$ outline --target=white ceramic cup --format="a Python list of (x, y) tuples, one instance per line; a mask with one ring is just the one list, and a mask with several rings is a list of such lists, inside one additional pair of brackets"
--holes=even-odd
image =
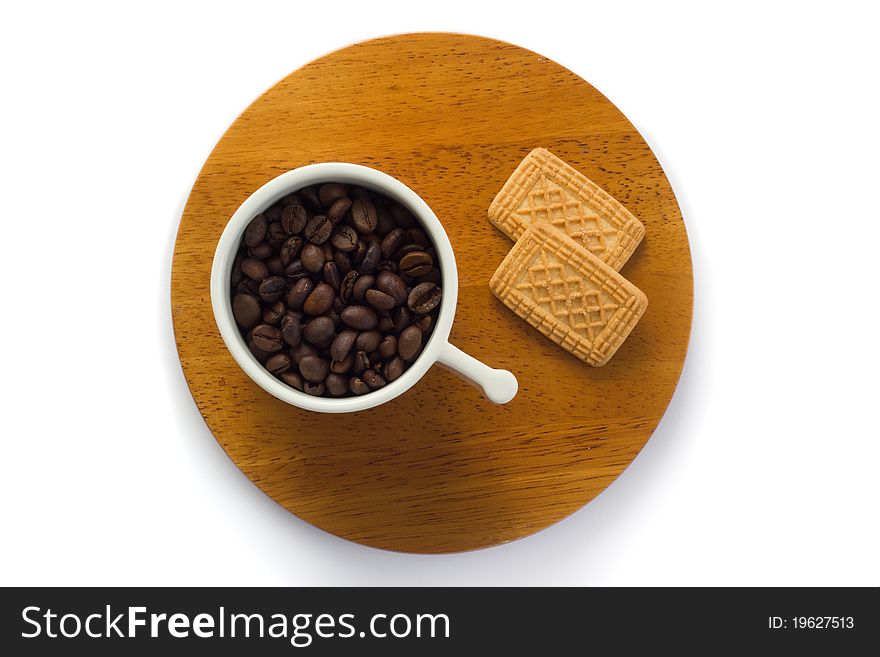
[[(448, 340), (456, 309), (458, 289), (457, 265), (449, 239), (439, 220), (427, 204), (407, 186), (389, 175), (361, 165), (331, 162), (303, 166), (280, 175), (264, 185), (247, 198), (230, 219), (221, 236), (215, 252), (211, 274), (211, 301), (216, 322), (225, 344), (238, 364), (259, 386), (279, 399), (298, 407), (318, 412), (337, 413), (360, 411), (388, 402), (415, 385), (433, 364), (437, 363), (458, 374), (479, 388), (490, 401), (500, 404), (509, 402), (517, 393), (518, 383), (513, 374), (505, 370), (493, 369), (452, 345)], [(311, 396), (288, 386), (270, 374), (249, 350), (235, 322), (232, 311), (230, 284), (231, 268), (244, 232), (251, 219), (284, 197), (304, 187), (326, 182), (358, 185), (390, 197), (408, 209), (418, 220), (433, 242), (439, 259), (443, 293), (436, 324), (421, 354), (399, 378), (379, 389), (360, 396), (337, 398)]]

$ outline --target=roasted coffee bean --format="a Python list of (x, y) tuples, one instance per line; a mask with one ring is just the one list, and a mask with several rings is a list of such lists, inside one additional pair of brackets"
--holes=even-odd
[(354, 364), (354, 352), (350, 352), (345, 358), (340, 361), (332, 361), (330, 367), (331, 371), (335, 373), (342, 374), (349, 372)]
[(325, 283), (319, 283), (309, 295), (303, 304), (302, 308), (305, 313), (309, 315), (321, 315), (327, 312), (332, 306), (335, 295), (333, 288)]
[(261, 283), (259, 289), (259, 295), (262, 300), (268, 303), (273, 303), (282, 298), (287, 290), (287, 282), (285, 278), (281, 276), (271, 276), (264, 279)]
[(413, 325), (408, 327), (401, 332), (398, 341), (398, 354), (406, 361), (410, 361), (418, 352), (421, 346), (422, 334), (419, 328)]
[(249, 340), (248, 345), (249, 349), (253, 354), (261, 363), (265, 363), (272, 354), (271, 352), (267, 352), (256, 345), (253, 340)]
[(256, 281), (249, 278), (244, 278), (238, 285), (235, 290), (236, 293), (247, 294), (257, 298), (259, 297), (259, 282)]
[(292, 313), (288, 313), (282, 318), (281, 325), (282, 336), (285, 342), (292, 347), (296, 347), (301, 343), (302, 333), (302, 327), (300, 319)]
[(314, 318), (304, 325), (302, 333), (303, 338), (315, 346), (321, 348), (329, 346), (335, 337), (335, 323), (331, 318), (324, 316), (320, 316)]
[(345, 275), (341, 283), (339, 293), (341, 301), (346, 304), (352, 299), (354, 287), (359, 275), (356, 271), (352, 270)]
[(329, 207), (337, 200), (348, 197), (348, 192), (344, 185), (336, 183), (326, 183), (320, 187), (319, 194), (319, 200), (324, 206)]
[(394, 321), (392, 317), (388, 311), (381, 311), (377, 327), (381, 332), (386, 333), (394, 330)]
[(289, 205), (302, 204), (302, 199), (300, 195), (295, 193), (287, 196), (282, 199), (281, 204), (283, 208)]
[(382, 340), (378, 348), (379, 355), (383, 359), (391, 359), (397, 352), (398, 346), (398, 342), (396, 337), (392, 335), (386, 335)]
[(431, 246), (431, 242), (424, 231), (417, 227), (413, 227), (406, 230), (408, 241), (411, 243), (417, 244), (427, 251)]
[(299, 365), (303, 359), (309, 356), (318, 356), (318, 352), (316, 348), (306, 342), (302, 342), (301, 344), (289, 350), (289, 354), (294, 362)]
[(366, 291), (372, 287), (376, 279), (371, 275), (360, 275), (355, 281), (353, 285), (351, 299), (352, 300), (359, 303), (364, 301)]
[(314, 211), (316, 211), (321, 208), (321, 203), (316, 189), (312, 187), (307, 187), (302, 189), (298, 192), (304, 202)]
[(281, 223), (276, 221), (269, 223), (265, 240), (267, 244), (268, 244), (274, 248), (280, 247), (286, 239), (288, 235), (283, 229)]
[(374, 231), (378, 236), (382, 237), (386, 236), (389, 232), (395, 228), (395, 225), (393, 217), (388, 209), (383, 207), (377, 207), (377, 225)]
[(287, 309), (284, 303), (280, 300), (263, 309), (262, 317), (264, 323), (272, 325), (277, 325), (285, 315)]
[(300, 258), (305, 269), (312, 273), (317, 273), (322, 271), (325, 260), (323, 248), (312, 243), (310, 243), (303, 246)]
[(260, 260), (264, 260), (272, 256), (274, 250), (272, 246), (266, 242), (262, 242), (248, 249), (247, 253), (251, 258), (255, 258)]
[(291, 359), (286, 353), (277, 353), (268, 359), (265, 364), (266, 369), (271, 373), (276, 376), (290, 369), (291, 365)]
[(359, 267), (363, 260), (366, 253), (368, 244), (363, 239), (359, 239), (356, 250), (350, 254), (351, 261), (354, 267)]
[(264, 262), (253, 258), (248, 258), (243, 260), (240, 267), (243, 274), (254, 281), (260, 282), (269, 276), (268, 267)]
[(346, 394), (349, 390), (348, 380), (347, 377), (332, 372), (327, 375), (325, 380), (325, 384), (328, 392), (334, 396), (341, 396)]
[(403, 372), (406, 368), (405, 362), (398, 355), (387, 362), (384, 368), (384, 376), (388, 382), (393, 381), (400, 377)]
[(418, 314), (425, 314), (430, 312), (438, 306), (441, 300), (442, 290), (434, 283), (427, 282), (417, 285), (410, 293), (407, 300), (408, 307), (414, 312)]
[(316, 356), (308, 356), (299, 361), (299, 370), (305, 380), (315, 383), (324, 381), (329, 372), (329, 365), (326, 360)]
[(330, 236), (333, 230), (333, 223), (326, 215), (316, 215), (309, 220), (306, 225), (303, 232), (304, 237), (310, 242), (314, 244), (323, 244)]
[[(402, 332), (411, 322), (411, 317), (408, 309), (405, 305), (397, 308), (394, 313), (393, 317), (394, 323), (394, 331), (398, 333)], [(426, 317), (430, 317), (430, 315), (426, 315)]]
[(307, 394), (314, 396), (323, 396), (326, 391), (326, 386), (324, 382), (314, 382), (304, 381), (303, 387), (303, 391)]
[(362, 350), (360, 350), (355, 353), (354, 362), (352, 366), (352, 372), (359, 376), (362, 372), (370, 367), (370, 363), (369, 358), (366, 352)]
[(398, 261), (410, 253), (423, 251), (423, 249), (420, 245), (413, 243), (407, 243), (400, 247), (394, 255), (394, 256)]
[(314, 283), (307, 277), (298, 280), (290, 289), (287, 295), (286, 300), (288, 307), (297, 311), (302, 310), (304, 303), (314, 289)]
[(339, 291), (341, 283), (341, 279), (337, 265), (332, 261), (324, 263), (323, 272), (323, 280), (337, 292)]
[(343, 361), (351, 351), (358, 337), (357, 331), (351, 330), (345, 330), (337, 335), (330, 347), (330, 355), (333, 361)]
[(264, 214), (257, 214), (248, 225), (245, 231), (244, 242), (249, 247), (253, 247), (262, 242), (266, 236), (268, 225), (268, 221)]
[(350, 208), (352, 204), (351, 199), (344, 197), (336, 200), (330, 205), (327, 214), (328, 218), (334, 223), (338, 223), (343, 218)]
[(297, 259), (291, 262), (285, 269), (285, 275), (288, 280), (292, 282), (307, 277), (309, 273), (305, 268), (301, 260)]
[(340, 275), (345, 276), (353, 269), (351, 261), (345, 253), (337, 250), (334, 254), (333, 260), (337, 266), (340, 272)]
[(323, 250), (325, 262), (332, 261), (334, 254), (336, 250), (333, 246), (329, 240), (322, 245), (321, 246)]
[(348, 225), (339, 225), (336, 229), (332, 237), (332, 245), (342, 252), (352, 252), (357, 248), (358, 242), (358, 235), (354, 228)]
[(351, 186), (349, 189), (349, 195), (352, 200), (371, 200), (375, 197), (369, 191), (362, 187), (358, 186)]
[(359, 233), (364, 234), (373, 232), (376, 228), (378, 219), (376, 208), (369, 200), (359, 199), (352, 204), (351, 209), (352, 224)]
[(382, 340), (382, 333), (376, 330), (375, 330), (361, 332), (357, 337), (355, 347), (358, 351), (372, 352), (377, 350)]
[(425, 275), (433, 269), (433, 260), (429, 254), (423, 251), (417, 251), (407, 254), (402, 257), (399, 262), (399, 267), (401, 273), (411, 277), (416, 277)]
[(371, 390), (363, 380), (356, 376), (353, 376), (349, 381), (349, 388), (353, 394), (358, 395), (362, 395), (370, 392)]
[(412, 214), (405, 208), (399, 205), (395, 205), (391, 207), (391, 213), (397, 225), (402, 228), (407, 228), (415, 226), (415, 220)]
[(264, 213), (268, 221), (270, 222), (280, 221), (281, 216), (283, 208), (283, 206), (276, 203), (267, 209)]
[(249, 294), (238, 293), (233, 299), (232, 304), (233, 315), (237, 323), (244, 328), (248, 329), (256, 325), (261, 320), (261, 310), (259, 301), (254, 297)]
[(431, 329), (433, 324), (433, 319), (431, 315), (423, 315), (415, 324), (422, 332), (424, 334), (428, 333)]
[(270, 274), (273, 275), (283, 275), (285, 270), (285, 265), (281, 261), (280, 257), (276, 256), (272, 256), (266, 260), (266, 264)]
[(241, 271), (240, 266), (243, 259), (240, 253), (234, 260), (230, 278), (231, 286), (233, 290), (244, 277), (244, 275)]
[(394, 273), (385, 271), (377, 274), (375, 280), (375, 288), (394, 299), (395, 305), (401, 305), (406, 302), (408, 294), (406, 283), (401, 277)]
[(378, 272), (385, 271), (389, 271), (393, 273), (396, 273), (398, 266), (396, 262), (392, 260), (383, 260), (378, 263), (377, 270)]
[(376, 313), (373, 309), (366, 306), (347, 306), (341, 313), (342, 322), (355, 329), (362, 330), (370, 330), (375, 329), (378, 323), (378, 317)]
[(285, 232), (289, 234), (298, 234), (303, 230), (308, 220), (308, 214), (305, 207), (299, 203), (287, 205), (283, 210), (281, 217), (281, 225)]
[(396, 303), (395, 298), (376, 289), (368, 289), (365, 294), (365, 301), (371, 306), (378, 310), (390, 310), (395, 307)]
[[(330, 318), (334, 322), (334, 326), (341, 327), (341, 318), (339, 313), (333, 307), (322, 316)], [(337, 296), (334, 300), (334, 306), (338, 298)]]
[(261, 324), (253, 328), (251, 334), (252, 340), (256, 346), (266, 352), (273, 353), (278, 351), (283, 347), (283, 343), (281, 331), (275, 327), (265, 324)]
[(303, 389), (303, 380), (301, 375), (297, 372), (289, 370), (288, 371), (281, 373), (279, 377), (283, 382), (294, 389), (302, 391)]
[(373, 240), (369, 242), (364, 256), (358, 268), (359, 271), (364, 274), (370, 274), (375, 270), (381, 258), (381, 248), (378, 241)]
[(298, 258), (303, 246), (303, 241), (301, 237), (297, 236), (292, 236), (282, 246), (279, 256), (281, 261), (285, 266), (285, 267)]
[(376, 372), (370, 368), (362, 373), (361, 378), (365, 384), (374, 390), (378, 389), (386, 385), (386, 381)]

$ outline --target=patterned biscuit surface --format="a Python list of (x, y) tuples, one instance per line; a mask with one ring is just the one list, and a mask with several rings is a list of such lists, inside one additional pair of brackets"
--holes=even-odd
[(488, 211), (490, 221), (512, 239), (516, 241), (530, 224), (543, 220), (560, 229), (616, 270), (620, 269), (630, 257), (644, 236), (644, 225), (609, 194), (568, 164), (545, 149), (537, 148), (530, 152), (517, 168), (494, 199)]
[(544, 222), (536, 222), (528, 227), (502, 262), (490, 281), (491, 290), (504, 304), (546, 336), (580, 359), (593, 366), (602, 366), (610, 359), (632, 330), (647, 308), (647, 297), (620, 274), (559, 230)]

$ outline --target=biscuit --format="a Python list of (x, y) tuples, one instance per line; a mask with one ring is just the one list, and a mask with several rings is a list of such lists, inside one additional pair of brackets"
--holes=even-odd
[(600, 367), (612, 357), (644, 313), (647, 306), (647, 296), (620, 274), (559, 230), (544, 222), (537, 222), (528, 226), (490, 280), (490, 289), (505, 305), (546, 336), (589, 365)]
[(560, 229), (614, 269), (619, 270), (630, 257), (645, 235), (644, 225), (608, 193), (562, 160), (543, 148), (536, 148), (530, 152), (518, 166), (491, 203), (488, 213), (491, 222), (513, 240), (517, 240), (530, 224), (543, 220)]

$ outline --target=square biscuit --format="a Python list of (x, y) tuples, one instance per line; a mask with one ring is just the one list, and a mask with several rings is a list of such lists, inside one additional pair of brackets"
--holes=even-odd
[(556, 228), (545, 222), (537, 222), (529, 225), (494, 274), (490, 282), (491, 291), (510, 309), (546, 336), (589, 365), (599, 367), (608, 362), (635, 326), (647, 308), (647, 299), (644, 293), (604, 262)]
[(530, 224), (544, 220), (559, 229), (617, 271), (624, 265), (644, 237), (645, 229), (642, 223), (608, 193), (565, 162), (545, 149), (537, 147), (524, 158), (491, 203), (488, 213), (491, 222), (513, 240), (517, 240)]

